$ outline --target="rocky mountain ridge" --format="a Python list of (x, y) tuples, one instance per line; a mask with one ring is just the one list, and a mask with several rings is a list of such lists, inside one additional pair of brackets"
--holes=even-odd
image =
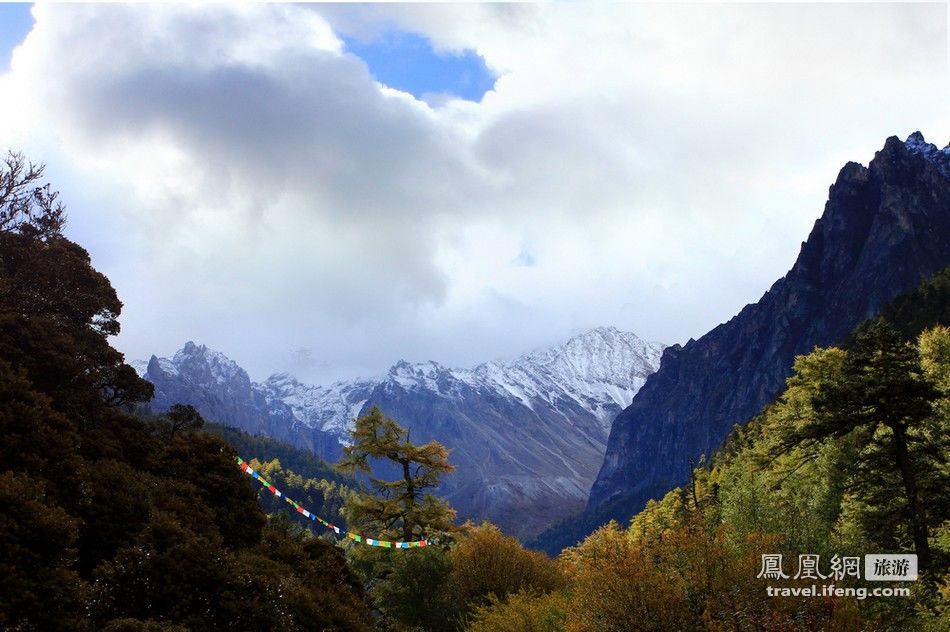
[(586, 515), (626, 520), (648, 501), (685, 482), (691, 465), (703, 454), (712, 455), (733, 427), (751, 419), (782, 390), (796, 355), (842, 341), (860, 322), (875, 315), (889, 301), (950, 264), (950, 145), (940, 150), (917, 132), (903, 141), (891, 136), (867, 167), (851, 161), (844, 166), (830, 189), (827, 203), (789, 273), (774, 283), (757, 303), (745, 306), (738, 315), (696, 340), (666, 348), (658, 369), (613, 424), (603, 465), (591, 492)]
[(140, 373), (157, 387), (151, 408), (160, 411), (177, 402), (193, 404), (209, 419), (283, 440), (312, 451), (330, 461), (338, 460), (352, 420), (376, 404), (411, 430), (413, 441), (437, 440), (450, 447), (459, 472), (447, 478), (444, 492), (463, 517), (491, 519), (513, 533), (530, 536), (552, 521), (582, 507), (605, 450), (611, 421), (630, 401), (659, 362), (663, 346), (608, 326), (583, 332), (560, 345), (527, 353), (511, 361), (486, 362), (470, 369), (449, 368), (435, 362), (396, 362), (383, 377), (338, 382), (327, 386), (306, 385), (287, 373), (278, 373), (257, 384), (244, 370), (224, 355), (190, 341), (171, 358), (152, 357), (147, 363), (134, 363)]

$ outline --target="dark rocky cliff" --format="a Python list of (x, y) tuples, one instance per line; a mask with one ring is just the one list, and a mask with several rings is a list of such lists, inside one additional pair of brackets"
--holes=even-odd
[(701, 454), (712, 455), (733, 427), (751, 419), (782, 390), (796, 355), (842, 341), (858, 323), (878, 313), (884, 304), (950, 264), (950, 146), (940, 151), (916, 133), (905, 142), (891, 136), (867, 167), (852, 162), (845, 165), (831, 189), (823, 214), (815, 224), (792, 269), (756, 303), (745, 307), (738, 315), (700, 338), (665, 349), (659, 370), (650, 377), (629, 406), (614, 420), (604, 461), (587, 505), (588, 517), (628, 519), (649, 500), (686, 481), (690, 466)]

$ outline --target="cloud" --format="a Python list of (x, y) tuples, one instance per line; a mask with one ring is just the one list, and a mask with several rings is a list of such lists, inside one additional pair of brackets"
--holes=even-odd
[[(46, 162), (70, 209), (70, 230), (113, 281), (126, 305), (119, 345), (133, 357), (169, 353), (189, 338), (220, 348), (247, 366), (256, 378), (289, 366), (318, 380), (380, 371), (400, 357), (466, 364), (553, 341), (580, 327), (611, 323), (668, 343), (699, 335), (756, 298), (790, 266), (844, 160), (867, 160), (888, 135), (921, 129), (934, 142), (950, 141), (950, 116), (942, 106), (947, 90), (945, 7), (940, 5), (780, 6), (631, 6), (613, 5), (358, 5), (36, 5), (34, 30), (14, 55), (11, 72), (0, 76), (0, 105), (0, 140)], [(370, 40), (395, 29), (428, 37), (438, 52), (476, 51), (500, 79), (478, 103), (446, 97), (425, 101), (377, 83), (362, 59), (344, 50), (343, 37)]]

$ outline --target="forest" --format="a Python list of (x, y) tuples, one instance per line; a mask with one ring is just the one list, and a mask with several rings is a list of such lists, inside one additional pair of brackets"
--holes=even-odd
[[(859, 327), (840, 347), (818, 348), (797, 360), (784, 392), (747, 426), (736, 428), (719, 452), (696, 464), (689, 484), (671, 491), (624, 524), (611, 522), (553, 559), (526, 547), (491, 524), (459, 524), (451, 507), (434, 493), (453, 468), (449, 451), (437, 443), (412, 444), (405, 428), (378, 409), (357, 420), (342, 461), (333, 467), (286, 445), (205, 422), (191, 406), (177, 406), (161, 417), (143, 412), (153, 392), (109, 342), (118, 331), (122, 304), (108, 279), (92, 267), (88, 253), (63, 235), (66, 213), (39, 166), (12, 152), (0, 167), (0, 535), (0, 630), (456, 630), (489, 631), (728, 630), (945, 630), (950, 628), (950, 444), (950, 269), (945, 270)], [(762, 555), (782, 553), (789, 576), (801, 554), (819, 555), (822, 574), (834, 573), (834, 559), (882, 553), (917, 553), (921, 576), (907, 597), (857, 599), (854, 595), (813, 598), (768, 596), (761, 574)], [(288, 497), (322, 518), (380, 540), (426, 540), (430, 545), (401, 551), (341, 538), (293, 510), (235, 465), (239, 456)], [(386, 460), (405, 474), (395, 480), (375, 479), (374, 465)], [(866, 585), (844, 574), (834, 582), (844, 587)], [(811, 584), (812, 580), (788, 578), (783, 586)]]

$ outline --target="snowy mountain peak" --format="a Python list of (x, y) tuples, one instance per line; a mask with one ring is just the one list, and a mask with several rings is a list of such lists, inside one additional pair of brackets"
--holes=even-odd
[(449, 370), (437, 362), (431, 360), (417, 363), (411, 363), (405, 360), (400, 360), (389, 369), (388, 375), (395, 377), (435, 377), (442, 373), (444, 373)]
[(920, 131), (916, 131), (906, 138), (905, 145), (910, 152), (922, 156), (935, 165), (940, 172), (945, 176), (950, 177), (950, 143), (942, 149), (938, 149), (936, 145), (927, 142)]
[(614, 327), (598, 327), (575, 335), (562, 344), (530, 352), (512, 361), (484, 363), (475, 368), (473, 373), (489, 387), (501, 393), (506, 393), (532, 409), (538, 405), (547, 405), (559, 410), (569, 401), (594, 416), (606, 433), (614, 416), (631, 402), (634, 394), (643, 384), (648, 376), (658, 368), (664, 344), (645, 342), (633, 333), (621, 331)]
[(375, 389), (431, 394), (436, 397), (462, 400), (489, 394), (536, 412), (541, 406), (564, 416), (566, 408), (574, 408), (593, 416), (606, 437), (612, 417), (628, 405), (648, 376), (657, 369), (664, 345), (644, 341), (635, 334), (612, 327), (597, 327), (575, 335), (561, 344), (529, 352), (509, 361), (483, 363), (473, 369), (449, 368), (435, 361), (415, 362), (397, 361), (382, 378), (343, 381), (327, 386), (308, 385), (286, 372), (275, 373), (262, 383), (253, 383), (243, 369), (223, 353), (190, 341), (170, 359), (153, 357), (143, 372), (146, 377), (160, 373), (208, 390), (237, 388), (259, 398), (268, 411), (284, 411), (297, 424), (335, 434), (343, 442), (354, 418), (358, 416)]
[(390, 368), (386, 378), (387, 382), (397, 384), (406, 389), (424, 389), (436, 392), (443, 392), (447, 384), (457, 379), (456, 371), (448, 368), (432, 360), (416, 363), (410, 363), (404, 360), (400, 360)]
[(570, 375), (584, 380), (604, 380), (613, 382), (624, 379), (631, 370), (646, 369), (644, 376), (649, 374), (658, 363), (664, 345), (646, 342), (631, 332), (623, 332), (613, 327), (599, 327), (574, 336), (564, 344), (526, 354), (513, 364), (541, 364), (550, 366), (564, 376)]
[(618, 338), (626, 336), (630, 336), (639, 339), (636, 335), (631, 332), (624, 332), (613, 326), (599, 326), (574, 335), (567, 341), (567, 345), (574, 341), (582, 341), (600, 338)]
[(147, 373), (149, 362), (142, 360), (133, 360), (128, 363), (135, 371), (140, 377), (144, 377)]
[(171, 359), (172, 364), (181, 372), (195, 373), (199, 380), (208, 377), (221, 384), (230, 382), (236, 378), (242, 381), (249, 381), (247, 374), (239, 365), (224, 354), (210, 349), (204, 345), (198, 345), (189, 340)]
[(264, 384), (274, 389), (278, 389), (295, 388), (301, 386), (301, 384), (296, 377), (286, 372), (277, 372), (268, 377)]

